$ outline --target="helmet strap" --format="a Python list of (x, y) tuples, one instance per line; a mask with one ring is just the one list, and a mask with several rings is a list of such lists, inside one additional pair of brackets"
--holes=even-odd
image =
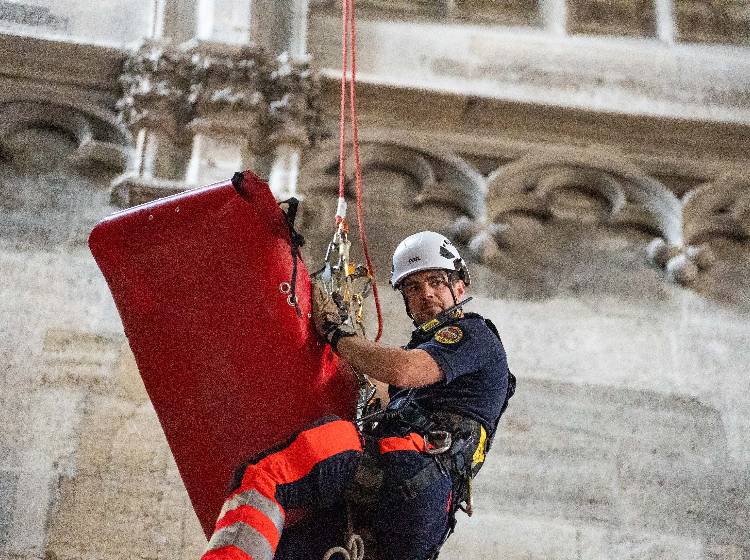
[[(453, 283), (451, 276), (451, 271), (449, 269), (445, 269), (446, 275), (445, 283), (450, 291), (453, 300), (453, 304), (455, 307), (458, 303), (458, 301), (454, 291)], [(420, 326), (416, 322), (410, 310), (407, 298), (403, 290), (399, 288), (399, 292), (401, 293), (407, 315), (413, 321), (416, 326)], [(458, 280), (462, 280), (459, 274)]]
[(453, 298), (453, 302), (454, 306), (458, 304), (458, 301), (455, 294), (453, 286), (453, 282), (452, 284), (449, 277), (447, 284)]
[(414, 321), (414, 317), (412, 316), (406, 296), (402, 290), (399, 290), (402, 296), (406, 312), (408, 317)]

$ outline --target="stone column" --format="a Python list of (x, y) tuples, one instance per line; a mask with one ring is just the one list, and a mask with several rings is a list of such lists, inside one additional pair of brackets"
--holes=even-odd
[(297, 181), (302, 150), (308, 145), (308, 135), (306, 131), (307, 95), (311, 92), (302, 83), (308, 76), (306, 35), (307, 26), (308, 0), (254, 0), (251, 20), (251, 29), (253, 40), (267, 49), (272, 55), (277, 57), (277, 68), (274, 74), (274, 95), (270, 105), (269, 123), (271, 127), (270, 152), (263, 163), (270, 167), (268, 174), (270, 187), (278, 199), (297, 195)]
[(136, 143), (129, 170), (113, 182), (112, 200), (115, 204), (127, 206), (183, 190), (186, 180), (185, 175), (191, 152), (191, 137), (185, 126), (190, 118), (190, 103), (192, 72), (189, 50), (177, 46), (194, 36), (197, 16), (198, 0), (157, 0), (154, 5), (153, 23), (150, 37), (126, 60), (120, 79), (123, 95), (118, 104), (123, 119), (130, 128)]
[(663, 42), (667, 44), (673, 44), (675, 37), (674, 1), (674, 0), (655, 0), (656, 28), (657, 37)]
[(566, 35), (567, 23), (567, 15), (566, 0), (540, 0), (540, 9), (544, 26), (547, 31), (553, 34), (561, 36)]
[(158, 41), (167, 41), (178, 44), (190, 39), (195, 35), (197, 12), (197, 0), (157, 0), (154, 9), (154, 17), (151, 38)]
[(118, 104), (123, 119), (129, 126), (136, 140), (135, 150), (129, 171), (115, 181), (113, 185), (113, 203), (126, 206), (143, 201), (142, 197), (151, 198), (158, 196), (161, 188), (166, 195), (184, 187), (186, 166), (189, 160), (191, 138), (186, 128), (191, 113), (190, 98), (192, 68), (189, 53), (165, 41), (147, 40), (126, 62), (120, 79), (123, 89), (123, 96)]
[(250, 33), (250, 0), (196, 0), (197, 6), (197, 24), (195, 28), (195, 37), (201, 41), (205, 41), (239, 45), (246, 44), (251, 40)]
[(265, 92), (272, 70), (270, 62), (264, 51), (253, 46), (237, 46), (205, 41), (201, 41), (195, 46), (193, 60), (196, 71), (197, 88), (194, 102), (195, 112), (189, 127), (193, 134), (193, 148), (188, 174), (189, 181), (199, 185), (228, 179), (234, 172), (249, 168), (256, 169), (257, 155), (266, 152), (265, 140), (263, 134), (263, 120), (268, 108), (267, 96)]

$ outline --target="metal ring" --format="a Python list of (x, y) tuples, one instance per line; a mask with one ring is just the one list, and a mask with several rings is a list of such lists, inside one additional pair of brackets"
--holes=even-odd
[(287, 304), (293, 307), (296, 307), (296, 299), (293, 294), (289, 294), (287, 298)]
[(280, 283), (279, 288), (281, 293), (286, 294), (291, 294), (291, 285), (290, 283), (285, 281), (285, 282)]
[(423, 437), (427, 448), (425, 453), (432, 455), (442, 454), (450, 449), (452, 444), (452, 438), (450, 432), (440, 430), (436, 430), (424, 435)]

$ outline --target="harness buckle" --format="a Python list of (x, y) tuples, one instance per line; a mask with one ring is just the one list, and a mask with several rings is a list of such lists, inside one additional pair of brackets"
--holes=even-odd
[(452, 444), (452, 436), (450, 432), (439, 430), (427, 432), (423, 437), (426, 447), (426, 453), (432, 455), (438, 455), (444, 453), (450, 449)]

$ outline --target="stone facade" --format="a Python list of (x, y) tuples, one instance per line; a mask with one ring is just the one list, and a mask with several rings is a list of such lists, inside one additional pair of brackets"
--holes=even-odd
[[(623, 558), (721, 560), (750, 558), (750, 478), (750, 400), (745, 389), (750, 358), (750, 179), (745, 166), (750, 150), (746, 14), (736, 2), (675, 2), (669, 15), (635, 3), (543, 0), (536, 2), (361, 2), (361, 82), (359, 94), (368, 234), (381, 286), (386, 283), (390, 252), (399, 239), (422, 228), (450, 234), (471, 262), (473, 308), (499, 325), (519, 386), (489, 460), (476, 482), (476, 515), (463, 520), (442, 555), (446, 558), (588, 559)], [(264, 24), (257, 12), (224, 43), (218, 27), (195, 33), (182, 17), (195, 3), (159, 2), (161, 27), (136, 50), (0, 35), (0, 329), (0, 420), (0, 557), (18, 559), (198, 558), (205, 542), (126, 342), (111, 296), (86, 247), (86, 236), (98, 219), (122, 207), (223, 178), (246, 165), (269, 177), (279, 197), (292, 192), (303, 198), (298, 224), (307, 238), (305, 260), (311, 268), (321, 260), (333, 226), (338, 178), (337, 121), (335, 2), (310, 2), (308, 60), (279, 37), (252, 46), (240, 36)], [(386, 344), (402, 344), (409, 332), (398, 293), (382, 288)], [(263, 11), (299, 40), (304, 3), (289, 1)], [(248, 3), (226, 0), (225, 5), (242, 14)]]

